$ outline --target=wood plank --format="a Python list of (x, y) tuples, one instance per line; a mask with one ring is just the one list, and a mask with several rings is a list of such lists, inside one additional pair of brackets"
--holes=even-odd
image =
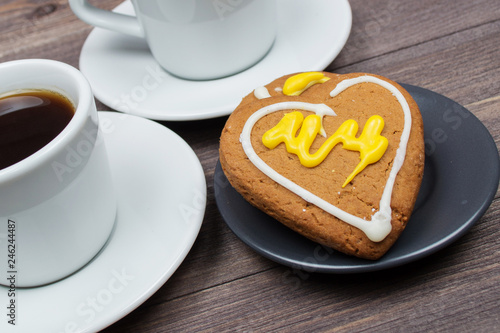
[[(415, 2), (403, 2), (395, 0), (371, 0), (369, 7), (361, 0), (350, 0), (353, 10), (353, 29), (349, 40), (344, 50), (329, 68), (343, 66), (390, 52), (466, 29), (476, 25), (500, 19), (500, 12), (496, 0), (483, 0), (472, 2), (464, 0), (454, 2), (451, 7), (445, 0), (436, 1), (430, 0)], [(0, 14), (0, 46), (0, 60), (13, 59), (26, 49), (27, 53), (24, 57), (34, 57), (28, 55), (32, 47), (42, 47), (42, 44), (58, 44), (63, 37), (78, 32), (90, 33), (91, 27), (81, 21), (71, 12), (67, 1), (56, 1), (44, 0), (30, 1), (26, 0), (18, 1), (9, 0), (7, 4), (3, 5)], [(112, 9), (122, 2), (121, 0), (94, 1), (92, 3), (104, 9)]]
[(328, 68), (328, 70), (372, 58), (421, 43), (439, 38), (483, 24), (500, 19), (500, 7), (496, 0), (467, 1), (461, 0), (452, 2), (444, 0), (407, 1), (389, 0), (371, 0), (369, 4), (362, 0), (350, 0), (353, 11), (353, 27), (347, 44), (342, 52)]
[[(64, 40), (70, 40), (68, 36), (77, 41), (83, 42), (84, 36), (74, 38), (73, 34), (83, 32), (86, 34), (90, 33), (91, 27), (78, 19), (71, 10), (67, 1), (58, 1), (42, 0), (30, 1), (26, 0), (18, 1), (14, 1), (10, 0), (7, 5), (2, 5), (0, 15), (0, 43), (1, 47), (0, 52), (0, 57), (1, 61), (23, 57), (35, 57), (37, 53), (30, 51), (37, 48), (45, 49), (47, 46), (76, 51), (82, 47), (76, 49), (65, 44)], [(113, 8), (122, 1), (119, 0), (112, 0), (98, 5), (104, 9), (108, 9)], [(79, 53), (72, 53), (73, 57), (78, 56)], [(53, 56), (58, 53), (48, 51)], [(96, 1), (91, 1), (91, 3), (96, 3)]]
[[(62, 61), (77, 67), (79, 54), (84, 41), (92, 27), (79, 20), (72, 12), (67, 1), (58, 1), (42, 0), (30, 1), (26, 0), (16, 1), (11, 1), (6, 5), (2, 5), (0, 15), (0, 58), (1, 62), (26, 58), (47, 58)], [(113, 8), (122, 1), (112, 0), (98, 6), (104, 9)]]

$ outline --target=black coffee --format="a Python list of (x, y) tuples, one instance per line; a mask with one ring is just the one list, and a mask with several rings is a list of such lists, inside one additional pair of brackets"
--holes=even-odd
[(61, 95), (51, 91), (45, 90), (35, 90), (29, 91), (28, 90), (17, 93), (10, 94), (6, 96), (0, 97), (0, 170), (20, 161), (31, 155), (43, 147), (56, 137), (67, 125), (74, 114), (75, 110), (73, 105), (68, 99)]

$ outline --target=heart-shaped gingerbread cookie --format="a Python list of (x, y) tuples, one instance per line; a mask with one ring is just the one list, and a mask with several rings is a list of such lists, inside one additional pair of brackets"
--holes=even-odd
[(343, 75), (319, 72), (306, 72), (282, 77), (246, 96), (229, 118), (221, 135), (220, 148), (221, 165), (232, 186), (249, 202), (290, 228), (312, 240), (347, 254), (369, 259), (378, 259), (392, 246), (406, 226), (414, 206), (423, 174), (424, 160), (423, 122), (417, 106), (409, 94), (398, 84), (380, 76), (362, 73)]

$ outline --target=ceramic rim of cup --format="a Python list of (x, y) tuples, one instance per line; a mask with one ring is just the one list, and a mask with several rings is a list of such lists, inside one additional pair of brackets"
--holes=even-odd
[[(31, 171), (38, 166), (55, 158), (61, 147), (65, 147), (78, 135), (88, 119), (93, 97), (90, 85), (81, 72), (68, 64), (57, 61), (44, 59), (26, 59), (0, 63), (0, 94), (20, 90), (42, 89), (56, 92), (63, 95), (73, 103), (75, 110), (74, 114), (70, 121), (60, 133), (46, 145), (31, 155), (16, 163), (0, 170), (0, 184), (10, 180), (14, 180)], [(57, 79), (63, 78), (64, 82), (56, 83), (49, 83)], [(74, 88), (74, 97), (66, 91)], [(17, 75), (20, 79), (11, 79)]]

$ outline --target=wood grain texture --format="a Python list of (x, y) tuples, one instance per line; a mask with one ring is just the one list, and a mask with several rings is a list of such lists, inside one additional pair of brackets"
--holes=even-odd
[[(215, 204), (213, 181), (215, 167), (218, 157), (218, 141), (226, 117), (190, 122), (160, 122), (176, 132), (191, 145), (202, 163), (208, 186), (208, 203), (201, 231), (187, 258), (164, 286), (136, 310), (103, 332), (271, 332), (275, 331), (306, 332), (491, 332), (500, 331), (500, 206), (499, 193), (486, 213), (468, 233), (450, 246), (428, 257), (401, 267), (374, 273), (347, 275), (329, 275), (291, 269), (261, 257), (240, 241), (223, 222)], [(336, 59), (327, 67), (328, 71), (343, 73), (364, 71), (383, 75), (397, 81), (420, 86), (440, 93), (465, 106), (485, 124), (499, 147), (500, 140), (500, 5), (497, 0), (441, 0), (437, 1), (383, 0), (350, 0), (353, 13), (352, 32), (345, 47)], [(77, 66), (82, 45), (92, 28), (76, 18), (64, 0), (5, 0), (0, 3), (0, 61), (28, 58), (50, 58)], [(107, 9), (116, 7), (122, 0), (93, 0), (94, 4)], [(108, 108), (98, 101), (98, 109)]]

